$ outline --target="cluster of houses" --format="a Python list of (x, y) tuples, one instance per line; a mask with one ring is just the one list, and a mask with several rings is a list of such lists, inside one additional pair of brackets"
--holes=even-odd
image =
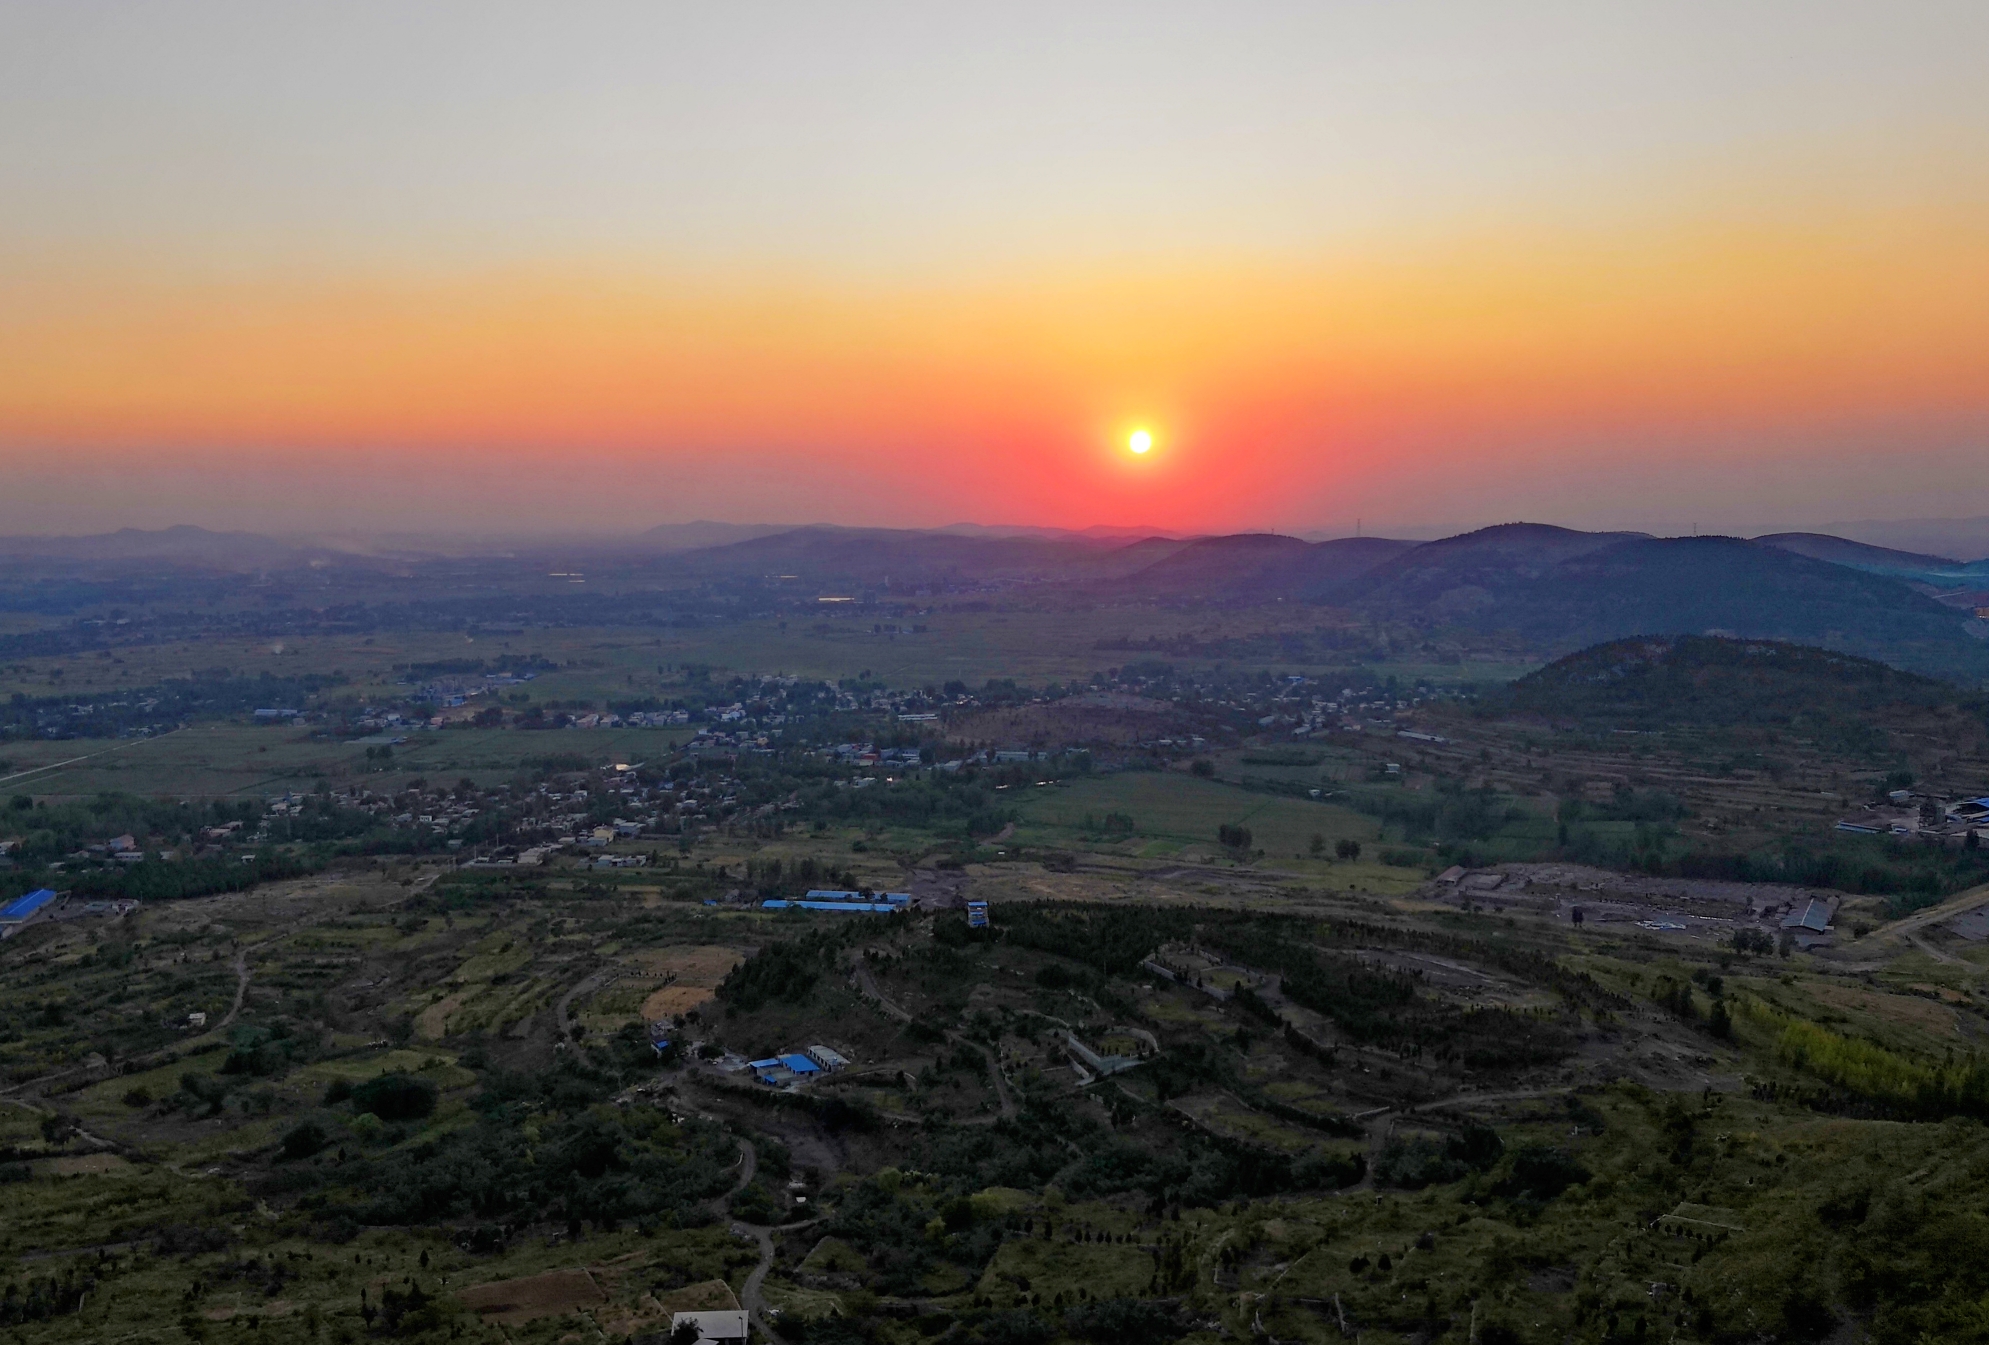
[(1963, 845), (1989, 828), (1989, 796), (1949, 799), (1943, 796), (1904, 789), (1890, 791), (1884, 804), (1867, 805), (1862, 814), (1839, 820), (1834, 827), (1839, 832), (1860, 835), (1886, 835), (1917, 838)]
[(745, 1062), (758, 1082), (769, 1087), (790, 1088), (820, 1076), (840, 1071), (850, 1065), (848, 1059), (830, 1047), (818, 1044), (806, 1047), (799, 1051), (779, 1054), (765, 1059)]

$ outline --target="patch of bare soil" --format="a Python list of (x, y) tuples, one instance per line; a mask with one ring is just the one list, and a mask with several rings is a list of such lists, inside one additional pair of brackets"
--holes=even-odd
[(645, 998), (639, 1010), (645, 1022), (663, 1021), (698, 1008), (710, 1000), (719, 984), (729, 972), (749, 955), (748, 950), (716, 945), (666, 947), (642, 954), (634, 960), (646, 970), (666, 976), (667, 982)]
[(662, 1294), (655, 1301), (664, 1312), (739, 1310), (740, 1305), (731, 1287), (723, 1279), (714, 1279), (682, 1287)]
[(505, 1325), (516, 1325), (603, 1303), (606, 1299), (590, 1272), (584, 1268), (569, 1268), (515, 1279), (491, 1282), (460, 1291), (457, 1297), (484, 1321)]

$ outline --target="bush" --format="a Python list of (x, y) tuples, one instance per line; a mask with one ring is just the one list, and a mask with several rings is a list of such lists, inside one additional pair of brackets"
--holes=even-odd
[(1172, 1308), (1164, 1304), (1136, 1299), (1109, 1299), (1085, 1304), (1066, 1313), (1065, 1330), (1077, 1339), (1102, 1345), (1154, 1345), (1174, 1340), (1185, 1334), (1188, 1329)]
[(1498, 1193), (1503, 1196), (1544, 1201), (1553, 1199), (1570, 1186), (1587, 1182), (1592, 1174), (1564, 1150), (1541, 1144), (1529, 1144), (1516, 1151), (1510, 1176), (1498, 1186)]
[(772, 1194), (764, 1184), (756, 1180), (750, 1182), (732, 1199), (730, 1207), (733, 1216), (749, 1224), (770, 1225), (779, 1222), (782, 1210)]
[(1375, 1172), (1377, 1184), (1412, 1190), (1460, 1180), (1471, 1170), (1460, 1160), (1449, 1156), (1444, 1145), (1429, 1137), (1393, 1138), (1385, 1147), (1377, 1162)]
[(424, 1118), (432, 1114), (437, 1100), (437, 1089), (431, 1084), (406, 1073), (394, 1072), (379, 1075), (354, 1087), (349, 1095), (357, 1111), (374, 1115), (385, 1121)]
[(1360, 1154), (1335, 1154), (1317, 1152), (1299, 1160), (1293, 1167), (1294, 1184), (1303, 1189), (1341, 1189), (1358, 1183), (1366, 1175), (1367, 1165), (1365, 1156)]
[(289, 1131), (281, 1142), (281, 1156), (287, 1160), (297, 1160), (309, 1157), (324, 1149), (330, 1142), (330, 1135), (317, 1123), (307, 1120)]

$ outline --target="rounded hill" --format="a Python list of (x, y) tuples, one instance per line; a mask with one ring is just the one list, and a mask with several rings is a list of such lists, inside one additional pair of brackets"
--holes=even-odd
[(1631, 637), (1594, 646), (1554, 662), (1513, 683), (1506, 696), (1507, 708), (1516, 712), (1613, 729), (1714, 728), (1747, 725), (1790, 725), (1814, 734), (1834, 725), (1846, 729), (1898, 714), (1976, 708), (1975, 699), (1948, 683), (1835, 650), (1771, 640), (1689, 635)]

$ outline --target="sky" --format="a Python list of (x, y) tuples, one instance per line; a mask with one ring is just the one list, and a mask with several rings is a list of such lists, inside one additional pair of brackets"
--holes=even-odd
[(0, 531), (38, 533), (186, 523), (267, 531), (615, 532), (682, 520), (1434, 532), (1523, 518), (1577, 526), (1747, 532), (1858, 519), (1989, 514), (1989, 27), (1989, 4), (1829, 1), (908, 4), (124, 3), (13, 0), (0, 14)]

